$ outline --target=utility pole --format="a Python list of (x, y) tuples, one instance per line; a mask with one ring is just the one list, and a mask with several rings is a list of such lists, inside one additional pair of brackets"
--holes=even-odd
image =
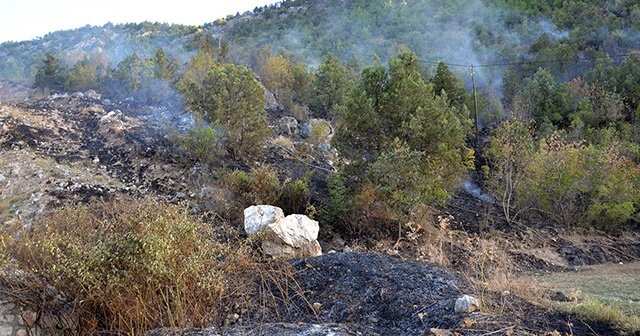
[(475, 80), (475, 76), (474, 65), (471, 65), (472, 84), (473, 88), (474, 102), (475, 123), (476, 139), (476, 148), (480, 147), (479, 146), (479, 126), (478, 113), (477, 96)]

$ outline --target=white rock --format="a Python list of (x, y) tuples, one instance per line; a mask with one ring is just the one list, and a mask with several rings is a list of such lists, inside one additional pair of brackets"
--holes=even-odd
[(287, 244), (295, 247), (299, 247), (303, 244), (316, 240), (317, 240), (319, 229), (319, 222), (309, 219), (306, 215), (292, 214), (280, 221), (275, 225), (271, 225), (271, 227), (281, 238)]
[(244, 210), (244, 228), (246, 233), (250, 235), (263, 229), (271, 225), (272, 224), (284, 219), (284, 212), (278, 207), (267, 205), (259, 205), (257, 206), (251, 206)]
[(283, 210), (275, 206), (265, 205), (252, 206), (244, 210), (245, 219), (244, 223), (245, 233), (250, 234), (263, 230), (267, 233), (262, 242), (263, 251), (268, 255), (280, 257), (294, 257), (317, 256), (322, 254), (321, 247), (317, 240), (319, 230), (319, 226), (318, 222), (310, 219), (307, 216), (295, 214), (284, 217)]
[(464, 295), (463, 297), (457, 299), (455, 303), (454, 311), (457, 313), (461, 312), (464, 313), (470, 313), (479, 310), (480, 306), (479, 300), (474, 297), (468, 295)]

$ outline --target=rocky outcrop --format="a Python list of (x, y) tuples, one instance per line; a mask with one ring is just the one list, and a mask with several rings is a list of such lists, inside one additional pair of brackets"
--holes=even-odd
[(280, 132), (281, 135), (290, 136), (296, 135), (299, 133), (298, 128), (298, 123), (296, 119), (292, 117), (282, 117), (279, 121), (279, 125), (278, 125)]
[(269, 112), (280, 112), (284, 110), (283, 106), (279, 103), (274, 94), (267, 89), (261, 84), (260, 84), (262, 87), (264, 91), (264, 109)]
[(2, 298), (0, 302), (0, 336), (21, 336), (34, 335), (38, 336), (51, 335), (67, 335), (76, 334), (78, 329), (78, 319), (71, 311), (67, 310), (60, 311), (56, 314), (50, 314), (38, 313), (30, 308), (21, 306), (11, 302), (11, 299)]
[(300, 257), (317, 256), (322, 254), (321, 248), (317, 240), (319, 230), (319, 226), (318, 222), (310, 219), (307, 216), (295, 214), (284, 217), (282, 209), (269, 205), (260, 205), (256, 206), (252, 206), (244, 210), (244, 227), (247, 234), (254, 234), (259, 232), (263, 234), (262, 241), (262, 248), (265, 254), (277, 257), (284, 257), (289, 258)]

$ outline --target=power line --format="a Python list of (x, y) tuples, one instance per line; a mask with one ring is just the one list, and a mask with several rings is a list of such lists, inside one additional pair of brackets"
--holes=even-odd
[(444, 62), (447, 66), (452, 67), (462, 67), (467, 68), (473, 66), (477, 68), (484, 67), (498, 67), (513, 66), (531, 64), (545, 64), (562, 63), (573, 62), (581, 60), (587, 60), (592, 61), (601, 60), (616, 59), (625, 58), (633, 54), (631, 53), (626, 53), (622, 54), (614, 55), (609, 55), (606, 57), (595, 57), (591, 58), (578, 56), (573, 58), (567, 59), (539, 60), (534, 60), (514, 62), (491, 63), (487, 64), (466, 64), (452, 63), (444, 61), (439, 61), (431, 60), (420, 59), (420, 61), (426, 63), (439, 64), (440, 62)]

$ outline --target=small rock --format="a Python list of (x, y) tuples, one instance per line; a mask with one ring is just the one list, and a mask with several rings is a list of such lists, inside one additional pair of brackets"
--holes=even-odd
[(232, 324), (238, 321), (240, 317), (239, 315), (234, 313), (235, 314), (228, 314), (224, 322), (224, 325), (227, 326)]
[(1, 325), (0, 326), (0, 335), (12, 335), (13, 328), (11, 325), (7, 324), (3, 324)]
[(322, 305), (321, 303), (317, 302), (313, 303), (312, 305), (314, 312), (318, 312), (321, 309)]
[(25, 325), (26, 324), (28, 326), (33, 326), (37, 319), (37, 313), (31, 310), (27, 310), (22, 313), (22, 319)]
[(298, 123), (296, 119), (292, 117), (282, 117), (279, 121), (279, 128), (283, 135), (291, 136), (294, 135), (298, 133)]
[(90, 99), (98, 100), (102, 100), (101, 99), (102, 96), (95, 91), (93, 90), (89, 90), (84, 93), (84, 96)]
[(347, 245), (345, 245), (343, 249), (343, 252), (350, 253), (348, 252), (353, 252), (353, 250)]
[(313, 129), (312, 126), (311, 121), (307, 121), (299, 126), (300, 130), (299, 129), (299, 134), (305, 139), (310, 137), (312, 133)]
[(480, 304), (479, 300), (474, 297), (468, 295), (464, 295), (463, 297), (457, 299), (455, 303), (454, 311), (457, 313), (461, 312), (464, 313), (471, 313), (480, 309)]

